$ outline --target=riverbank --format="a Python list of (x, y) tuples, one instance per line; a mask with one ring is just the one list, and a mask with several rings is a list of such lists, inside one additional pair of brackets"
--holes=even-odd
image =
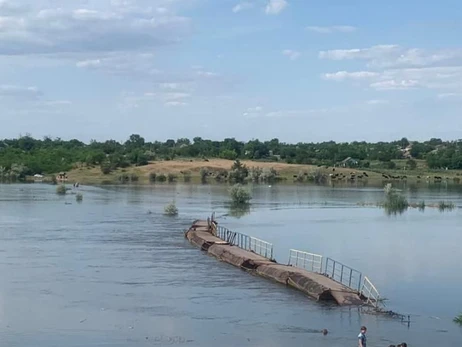
[[(99, 167), (81, 167), (74, 169), (67, 173), (69, 183), (78, 182), (85, 184), (108, 184), (134, 182), (141, 184), (147, 184), (153, 181), (153, 174), (157, 175), (155, 181), (160, 181), (158, 177), (165, 176), (165, 181), (169, 180), (170, 175), (170, 181), (200, 183), (206, 171), (205, 179), (208, 183), (223, 182), (223, 173), (230, 171), (233, 164), (233, 160), (217, 159), (204, 160), (200, 159), (178, 159), (176, 160), (151, 162), (147, 165), (114, 170), (108, 174), (103, 174)], [(264, 162), (245, 160), (241, 162), (249, 169), (258, 168), (265, 170), (273, 169), (276, 173), (278, 180), (289, 183), (300, 182), (318, 181), (322, 183), (328, 183), (355, 182), (367, 184), (380, 184), (384, 182), (403, 181), (410, 181), (417, 182), (422, 181), (437, 182), (444, 181), (454, 183), (460, 183), (462, 176), (462, 171), (451, 170), (447, 171), (430, 171), (424, 168), (420, 168), (416, 170), (376, 170), (293, 164), (289, 164), (281, 162)]]

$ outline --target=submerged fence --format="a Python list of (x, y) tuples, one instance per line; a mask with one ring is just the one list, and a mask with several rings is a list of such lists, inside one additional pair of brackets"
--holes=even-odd
[(233, 245), (246, 250), (251, 251), (264, 257), (271, 260), (273, 259), (273, 244), (267, 242), (254, 237), (249, 236), (244, 234), (232, 231), (222, 226), (217, 226), (216, 230), (217, 232), (217, 237)]
[(289, 253), (289, 265), (293, 266), (313, 272), (325, 275), (334, 280), (357, 292), (366, 298), (367, 303), (377, 308), (381, 302), (379, 292), (366, 275), (365, 277), (361, 272), (331, 258), (312, 253), (291, 249)]
[[(290, 249), (289, 256), (289, 265), (324, 275), (332, 279), (357, 292), (366, 299), (368, 304), (377, 308), (382, 304), (381, 298), (379, 293), (368, 277), (363, 275), (361, 272), (331, 258), (316, 254), (293, 249)], [(267, 242), (260, 239), (237, 232), (232, 231), (215, 223), (215, 213), (208, 220), (209, 226), (217, 237), (230, 244), (245, 250), (253, 252), (273, 261), (273, 244)]]
[(359, 291), (361, 290), (362, 279), (362, 273), (344, 264), (334, 260), (330, 258), (326, 258), (325, 271), (324, 273), (336, 281), (352, 289)]
[(367, 302), (371, 305), (377, 308), (380, 303), (381, 303), (380, 299), (380, 295), (378, 291), (368, 278), (369, 277), (365, 276), (363, 282), (360, 292), (360, 294), (367, 298)]

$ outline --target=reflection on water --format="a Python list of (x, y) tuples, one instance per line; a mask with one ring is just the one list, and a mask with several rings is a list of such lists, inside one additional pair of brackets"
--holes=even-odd
[(250, 204), (238, 205), (231, 204), (228, 209), (228, 214), (226, 215), (236, 218), (240, 218), (249, 214), (250, 214), (251, 210), (250, 208)]
[[(164, 185), (144, 187), (80, 187), (84, 197), (82, 204), (75, 203), (75, 195), (57, 196), (53, 187), (44, 185), (0, 185), (0, 335), (5, 346), (149, 346), (179, 343), (189, 346), (306, 346), (355, 346), (358, 327), (363, 324), (369, 326), (369, 344), (380, 347), (406, 340), (411, 346), (436, 346), (443, 340), (446, 345), (457, 346), (462, 339), (462, 330), (450, 321), (462, 308), (459, 292), (462, 281), (458, 267), (462, 260), (461, 252), (460, 209), (441, 214), (437, 209), (426, 209), (424, 213), (411, 209), (401, 215), (388, 217), (382, 209), (358, 206), (358, 202), (379, 202), (383, 197), (383, 188), (294, 186), (254, 186), (251, 212), (238, 218), (229, 215), (227, 187), (208, 185)], [(205, 218), (215, 210), (220, 222), (227, 227), (274, 243), (277, 261), (286, 262), (289, 248), (297, 248), (333, 257), (366, 273), (388, 299), (390, 308), (413, 316), (410, 328), (396, 320), (360, 313), (358, 309), (340, 308), (314, 302), (296, 291), (248, 274), (205, 255), (186, 241), (182, 232), (195, 218)], [(460, 190), (420, 188), (414, 191), (405, 190), (409, 200), (433, 203), (443, 200), (462, 206)], [(163, 207), (174, 199), (178, 207), (180, 216), (171, 218), (163, 216)], [(329, 330), (327, 337), (317, 332), (324, 328)]]

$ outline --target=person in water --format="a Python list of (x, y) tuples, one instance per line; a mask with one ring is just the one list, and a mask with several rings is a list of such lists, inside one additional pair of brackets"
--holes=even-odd
[(361, 347), (366, 347), (366, 340), (367, 342), (366, 336), (367, 328), (364, 326), (362, 326), (360, 330), (360, 332), (358, 336), (358, 346)]

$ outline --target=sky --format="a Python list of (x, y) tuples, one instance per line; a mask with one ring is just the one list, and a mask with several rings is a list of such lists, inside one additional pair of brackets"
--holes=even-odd
[(150, 141), (199, 136), (216, 140), (231, 137), (241, 140), (278, 138), (284, 142), (355, 141), (387, 141), (406, 137), (413, 140), (423, 140), (435, 137), (446, 139), (462, 139), (462, 0), (444, 0), (433, 2), (390, 0), (381, 2), (360, 0), (89, 0), (0, 0), (0, 138), (9, 138), (29, 134), (37, 138), (48, 136), (66, 139), (77, 138), (84, 141), (113, 139), (123, 141), (133, 133), (141, 135)]

